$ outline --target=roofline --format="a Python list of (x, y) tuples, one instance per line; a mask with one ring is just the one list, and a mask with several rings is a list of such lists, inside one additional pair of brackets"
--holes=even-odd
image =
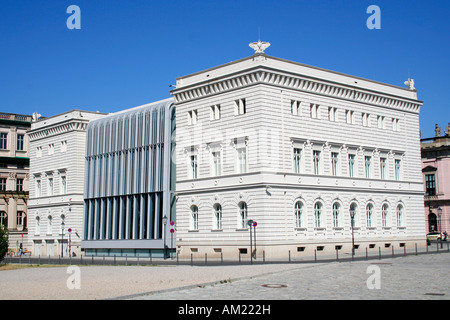
[(378, 81), (365, 78), (344, 73), (327, 69), (305, 64), (289, 60), (268, 55), (264, 53), (258, 53), (250, 56), (233, 61), (217, 66), (200, 71), (190, 74), (176, 78), (177, 80), (181, 80), (186, 78), (210, 71), (234, 64), (250, 59), (252, 59), (257, 56), (264, 56), (264, 57), (300, 66), (314, 69), (330, 73), (353, 78), (370, 82), (381, 85), (389, 86), (394, 88), (403, 90), (407, 92), (416, 91), (418, 90), (411, 90), (407, 88), (399, 86)]

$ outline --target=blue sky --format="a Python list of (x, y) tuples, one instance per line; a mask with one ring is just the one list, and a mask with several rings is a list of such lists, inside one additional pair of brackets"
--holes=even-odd
[[(49, 116), (76, 108), (90, 111), (113, 112), (170, 97), (169, 86), (178, 77), (252, 55), (248, 42), (258, 41), (258, 27), (261, 31), (261, 40), (271, 42), (272, 46), (265, 52), (273, 56), (400, 86), (409, 77), (414, 78), (419, 99), (424, 101), (420, 116), (422, 137), (434, 137), (434, 126), (437, 122), (444, 130), (450, 119), (450, 1), (446, 0), (370, 0), (185, 0), (0, 0), (0, 111), (27, 114), (38, 113)], [(374, 4), (381, 8), (381, 30), (370, 30), (366, 27), (367, 7)], [(69, 30), (66, 25), (68, 5), (79, 5), (81, 12), (81, 30)]]

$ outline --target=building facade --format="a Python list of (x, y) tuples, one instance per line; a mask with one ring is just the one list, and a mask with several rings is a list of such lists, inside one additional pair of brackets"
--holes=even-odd
[(89, 123), (87, 133), (85, 190), (84, 199), (84, 230), (83, 247), (88, 255), (123, 256), (167, 256), (171, 246), (169, 230), (170, 222), (175, 220), (174, 206), (172, 205), (174, 180), (172, 156), (172, 138), (175, 132), (175, 122), (172, 98), (119, 112)]
[(6, 227), (9, 232), (9, 248), (17, 254), (21, 243), (24, 249), (28, 249), (26, 247), (28, 236), (28, 211), (27, 206), (29, 195), (29, 141), (26, 134), (31, 126), (31, 116), (5, 113), (0, 113), (0, 224)]
[(442, 135), (441, 130), (437, 124), (435, 129), (436, 133), (435, 137), (422, 139), (421, 141), (422, 169), (425, 193), (425, 218), (427, 232), (439, 231), (448, 233), (450, 230), (450, 122), (445, 131)]
[(419, 112), (422, 102), (418, 100), (412, 79), (408, 81), (409, 88), (398, 87), (269, 56), (258, 50), (253, 56), (178, 78), (176, 88), (171, 92), (175, 99), (177, 124), (176, 147), (176, 243), (180, 257), (200, 256), (234, 258), (250, 254), (250, 248), (248, 220), (256, 221), (257, 242), (256, 257), (282, 257), (314, 254), (314, 250), (332, 253), (339, 249), (351, 252), (353, 228), (356, 254), (381, 248), (425, 245), (425, 233), (420, 151)]
[(30, 156), (31, 160), (30, 171), (29, 227), (29, 246), (34, 256), (59, 256), (81, 255), (81, 239), (83, 232), (83, 210), (84, 176), (86, 132), (89, 121), (106, 116), (102, 113), (73, 110), (67, 112), (47, 118), (37, 119), (32, 124), (28, 135), (30, 142)]

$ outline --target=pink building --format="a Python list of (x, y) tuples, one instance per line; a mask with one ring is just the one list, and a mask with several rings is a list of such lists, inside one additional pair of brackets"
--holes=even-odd
[(450, 122), (443, 136), (441, 130), (437, 124), (435, 129), (436, 135), (432, 138), (421, 139), (421, 146), (422, 168), (425, 192), (424, 202), (425, 206), (425, 215), (427, 232), (438, 231), (450, 233)]

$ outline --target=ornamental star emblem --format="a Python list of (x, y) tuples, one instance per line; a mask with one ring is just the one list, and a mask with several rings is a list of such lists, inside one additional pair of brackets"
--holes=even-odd
[(258, 42), (253, 42), (249, 44), (250, 47), (255, 50), (255, 54), (260, 53), (264, 53), (264, 50), (268, 48), (270, 45), (270, 43), (268, 42), (261, 42), (261, 40), (258, 40)]

